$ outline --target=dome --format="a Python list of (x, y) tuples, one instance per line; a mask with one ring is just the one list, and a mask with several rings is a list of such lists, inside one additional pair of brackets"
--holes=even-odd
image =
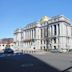
[(47, 16), (43, 16), (40, 20), (40, 23), (42, 23), (46, 21), (48, 21), (48, 17)]

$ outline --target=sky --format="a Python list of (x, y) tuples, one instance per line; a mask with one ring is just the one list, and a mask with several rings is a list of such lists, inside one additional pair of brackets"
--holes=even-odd
[(18, 28), (23, 28), (26, 24), (39, 20), (42, 16), (46, 16), (50, 17), (58, 15), (63, 15), (71, 19), (72, 21), (72, 0), (0, 0), (0, 39), (3, 38), (7, 38), (14, 37), (13, 32), (14, 34), (14, 31)]

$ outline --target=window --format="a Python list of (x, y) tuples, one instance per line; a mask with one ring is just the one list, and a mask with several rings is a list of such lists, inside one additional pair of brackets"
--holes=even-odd
[(41, 43), (42, 45), (42, 41), (41, 39)]
[(33, 29), (32, 31), (32, 40), (33, 38)]
[(56, 46), (54, 46), (55, 51), (56, 50)]
[(35, 46), (33, 49), (35, 50)]
[(60, 27), (58, 23), (58, 35), (60, 35)]
[(54, 35), (56, 35), (56, 25), (54, 25)]
[(45, 45), (45, 41), (44, 39), (44, 43)]
[(42, 46), (41, 49), (42, 51)]
[(42, 37), (42, 28), (41, 30), (41, 39)]
[(45, 47), (44, 45), (44, 49), (45, 51)]
[(54, 38), (54, 43), (56, 43), (56, 38)]
[(4, 46), (4, 45), (3, 44), (3, 46)]
[(52, 24), (51, 26), (51, 37), (53, 33), (52, 30)]
[(36, 38), (36, 29), (34, 29), (34, 38)]

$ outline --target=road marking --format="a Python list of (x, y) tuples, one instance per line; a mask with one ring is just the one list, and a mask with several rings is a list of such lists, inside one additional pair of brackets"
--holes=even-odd
[(34, 64), (22, 64), (21, 67), (29, 67), (34, 66)]

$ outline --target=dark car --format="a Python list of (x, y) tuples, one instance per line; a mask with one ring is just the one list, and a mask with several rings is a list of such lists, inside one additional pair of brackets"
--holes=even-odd
[(15, 52), (10, 48), (5, 48), (4, 51), (5, 54), (13, 54)]

